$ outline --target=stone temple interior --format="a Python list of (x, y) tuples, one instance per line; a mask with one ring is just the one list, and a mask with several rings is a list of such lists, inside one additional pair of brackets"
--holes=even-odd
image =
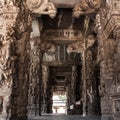
[(64, 96), (65, 107), (64, 107), (66, 115), (78, 115), (86, 117), (87, 116), (98, 116), (102, 120), (120, 120), (120, 1), (118, 0), (0, 0), (0, 120), (29, 120), (30, 116), (41, 116), (44, 114), (51, 114), (57, 111), (61, 104), (55, 107), (53, 97), (56, 95)]

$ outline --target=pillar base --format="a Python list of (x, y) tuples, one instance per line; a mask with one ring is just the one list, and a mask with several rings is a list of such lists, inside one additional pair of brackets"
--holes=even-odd
[[(23, 116), (13, 115), (12, 116), (10, 119), (11, 120), (27, 120), (27, 116)], [(0, 118), (0, 120), (1, 120), (1, 119)]]
[(114, 117), (111, 115), (102, 115), (101, 120), (114, 120)]
[(9, 116), (8, 116), (4, 114), (0, 114), (0, 120), (9, 120), (10, 119)]

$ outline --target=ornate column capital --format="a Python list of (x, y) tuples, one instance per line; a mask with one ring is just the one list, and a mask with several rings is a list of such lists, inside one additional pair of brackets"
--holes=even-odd
[(52, 18), (54, 18), (56, 15), (57, 11), (53, 3), (49, 2), (47, 1), (49, 0), (27, 0), (26, 3), (27, 6), (29, 10), (33, 13), (43, 15), (41, 14), (46, 14), (50, 16)]
[(85, 14), (90, 14), (95, 12), (100, 8), (101, 2), (100, 0), (81, 0), (80, 3), (76, 4), (73, 10), (73, 15), (77, 18), (81, 17), (79, 16)]
[(13, 27), (15, 24), (17, 16), (19, 12), (19, 8), (13, 5), (12, 1), (10, 4), (8, 4), (1, 6), (0, 13), (0, 34), (5, 35), (7, 31), (8, 26), (9, 27)]

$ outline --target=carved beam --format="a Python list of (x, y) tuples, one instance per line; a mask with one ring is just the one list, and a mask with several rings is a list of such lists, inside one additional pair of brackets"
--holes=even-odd
[(40, 15), (45, 14), (43, 15), (48, 15), (52, 18), (54, 18), (55, 17), (57, 12), (55, 7), (53, 3), (49, 2), (47, 1), (49, 0), (27, 0), (26, 3), (26, 4), (28, 8), (31, 12), (32, 13)]
[(73, 15), (77, 18), (78, 18), (82, 15), (87, 14), (96, 13), (100, 7), (101, 3), (101, 1), (99, 0), (81, 0), (80, 3), (76, 4), (73, 10)]

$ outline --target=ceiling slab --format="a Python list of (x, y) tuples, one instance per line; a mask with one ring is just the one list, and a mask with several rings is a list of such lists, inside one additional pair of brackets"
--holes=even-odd
[(49, 0), (49, 2), (51, 2), (58, 8), (73, 8), (75, 5), (76, 4), (80, 2), (80, 0)]

